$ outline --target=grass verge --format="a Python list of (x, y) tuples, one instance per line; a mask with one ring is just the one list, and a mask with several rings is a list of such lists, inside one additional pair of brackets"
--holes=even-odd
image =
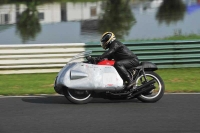
[(142, 39), (128, 40), (122, 40), (125, 42), (135, 42), (150, 41), (181, 41), (179, 40), (185, 41), (183, 40), (189, 41), (193, 41), (191, 40), (195, 41), (199, 41), (200, 39), (200, 35), (198, 34), (189, 34), (185, 35), (174, 35), (161, 38), (152, 38)]
[[(27, 74), (7, 75), (0, 75), (0, 95), (27, 95), (46, 94), (55, 94), (55, 92), (53, 88), (54, 82), (55, 76), (56, 78), (57, 73), (51, 73), (47, 74)], [(163, 79), (165, 83), (166, 92), (200, 92), (200, 89), (198, 81), (200, 81), (200, 68), (180, 68), (178, 69), (160, 69), (156, 71)]]
[(54, 82), (55, 76), (56, 78), (57, 73), (50, 73), (46, 74), (22, 74), (4, 75), (0, 75), (0, 95), (27, 95), (44, 94), (54, 94), (55, 92), (53, 88)]
[(179, 68), (175, 69), (161, 69), (156, 72), (161, 76), (165, 83), (166, 92), (200, 92), (199, 82), (200, 80), (200, 68)]
[[(54, 80), (57, 74), (58, 73), (49, 73), (47, 74), (27, 74), (7, 75), (0, 75), (0, 95), (27, 95), (46, 94), (55, 94), (55, 92), (53, 88)], [(200, 92), (200, 68), (182, 68), (178, 69), (160, 69), (156, 71), (163, 79), (165, 83), (166, 92)]]

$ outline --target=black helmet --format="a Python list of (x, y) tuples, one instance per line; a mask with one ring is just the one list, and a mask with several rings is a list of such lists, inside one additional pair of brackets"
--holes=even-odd
[(100, 39), (101, 43), (101, 46), (105, 49), (109, 48), (108, 47), (108, 44), (115, 40), (116, 39), (114, 34), (111, 32), (105, 32), (102, 36), (101, 41)]

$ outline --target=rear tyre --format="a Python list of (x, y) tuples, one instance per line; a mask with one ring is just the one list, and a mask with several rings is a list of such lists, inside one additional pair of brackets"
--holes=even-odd
[(92, 92), (87, 90), (81, 90), (67, 89), (63, 89), (63, 93), (66, 98), (71, 102), (77, 104), (85, 104), (89, 102), (93, 99), (92, 94)]
[[(150, 92), (145, 92), (138, 97), (137, 97), (140, 101), (148, 103), (151, 103), (156, 102), (161, 99), (164, 94), (165, 88), (164, 83), (162, 79), (159, 75), (154, 72), (150, 71), (146, 71), (148, 72), (145, 72), (146, 77), (148, 81), (152, 80), (153, 78), (156, 82), (153, 84), (155, 87), (155, 89), (148, 91)], [(145, 82), (144, 77), (142, 74), (139, 78), (137, 78), (136, 82), (137, 86), (139, 86), (143, 84)]]

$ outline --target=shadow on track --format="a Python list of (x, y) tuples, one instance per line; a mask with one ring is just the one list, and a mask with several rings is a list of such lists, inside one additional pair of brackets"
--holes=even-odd
[(22, 101), (31, 103), (46, 104), (70, 104), (70, 102), (66, 99), (64, 98), (66, 97), (58, 96), (43, 96), (39, 97), (38, 96), (34, 97), (24, 97), (23, 96)]
[[(67, 100), (64, 96), (43, 96), (39, 97), (38, 96), (34, 97), (24, 97), (23, 96), (22, 101), (31, 103), (44, 104), (72, 104), (71, 102)], [(138, 103), (142, 103), (136, 99), (128, 100), (109, 100), (101, 98), (94, 98), (90, 103), (89, 101), (89, 105), (91, 103), (124, 103), (122, 102), (127, 103), (131, 102)]]

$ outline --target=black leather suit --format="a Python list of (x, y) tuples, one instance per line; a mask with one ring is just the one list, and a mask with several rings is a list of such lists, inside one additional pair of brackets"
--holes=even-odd
[(124, 81), (128, 81), (130, 83), (132, 80), (127, 70), (128, 69), (134, 66), (138, 66), (139, 65), (139, 61), (137, 56), (131, 51), (123, 44), (120, 42), (116, 40), (115, 40), (109, 44), (108, 45), (109, 50), (103, 53), (99, 58), (102, 59), (104, 58), (113, 59), (116, 61), (114, 65), (114, 66)]

